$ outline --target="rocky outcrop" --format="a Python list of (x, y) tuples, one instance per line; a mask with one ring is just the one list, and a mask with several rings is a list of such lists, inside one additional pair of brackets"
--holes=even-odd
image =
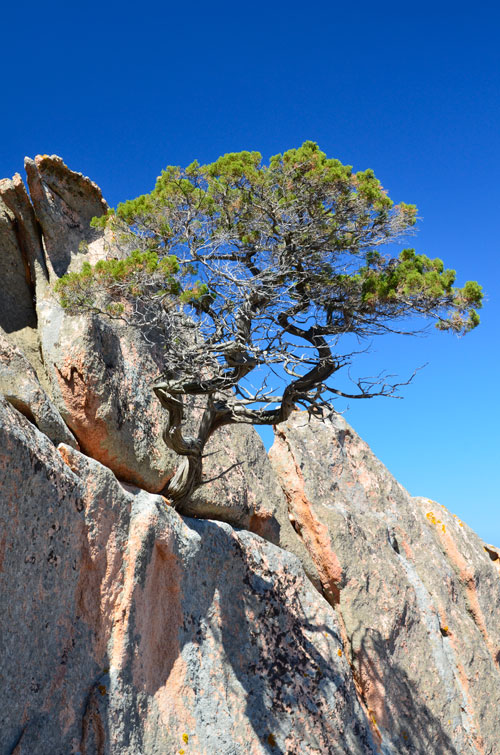
[(219, 430), (205, 447), (204, 482), (180, 517), (161, 494), (178, 461), (160, 438), (166, 417), (150, 386), (162, 365), (162, 353), (122, 323), (96, 317), (68, 316), (53, 297), (51, 284), (67, 271), (116, 253), (112, 240), (89, 228), (89, 220), (107, 207), (97, 186), (53, 156), (26, 160), (31, 203), (19, 176), (0, 182), (0, 395), (0, 497), (0, 755), (65, 755), (183, 753), (269, 754), (496, 755), (500, 731), (500, 550), (482, 543), (465, 524), (429, 498), (411, 498), (339, 415), (323, 423), (297, 412), (279, 429), (269, 459), (253, 427), (237, 426)]
[(309, 551), (319, 573), (325, 594), (340, 617), (347, 653), (358, 688), (379, 731), (383, 752), (445, 754), (496, 753), (499, 739), (500, 679), (500, 587), (496, 549), (485, 547), (470, 528), (437, 503), (425, 498), (411, 498), (340, 415), (322, 423), (298, 412), (278, 430), (270, 455), (286, 496), (295, 527)]
[(90, 257), (91, 261), (101, 258), (103, 254), (103, 233), (89, 227), (93, 216), (100, 216), (105, 213), (108, 207), (98, 186), (80, 173), (69, 170), (59, 156), (38, 155), (34, 160), (25, 158), (25, 166), (30, 194), (36, 216), (43, 234), (46, 262), (51, 282), (68, 272), (81, 268), (82, 258)]
[[(101, 233), (90, 228), (90, 219), (108, 208), (98, 187), (85, 177), (68, 169), (59, 157), (40, 156), (26, 163), (32, 206), (19, 176), (0, 182), (0, 284), (3, 297), (0, 304), (0, 325), (11, 343), (21, 347), (22, 353), (10, 358), (8, 376), (4, 368), (2, 391), (25, 414), (28, 406), (39, 427), (59, 441), (69, 442), (73, 432), (83, 451), (106, 464), (121, 478), (153, 491), (161, 490), (173, 472), (177, 460), (161, 440), (162, 412), (148, 384), (158, 375), (158, 366), (152, 353), (126, 329), (96, 317), (70, 317), (64, 313), (47, 282), (52, 282), (69, 270), (78, 269), (86, 258), (92, 262), (112, 254)], [(36, 378), (22, 363), (23, 355), (29, 360), (42, 387), (48, 395), (43, 397), (35, 386)], [(61, 421), (56, 431), (54, 421), (59, 413), (71, 432), (62, 435)]]
[[(151, 492), (160, 492), (174, 472), (178, 459), (162, 441), (162, 430), (166, 417), (151, 388), (162, 367), (162, 349), (145, 343), (134, 331), (120, 323), (96, 316), (72, 317), (63, 311), (47, 282), (49, 276), (52, 283), (69, 270), (79, 269), (85, 259), (92, 263), (118, 253), (110, 238), (105, 240), (102, 233), (90, 228), (90, 219), (108, 209), (99, 188), (87, 178), (71, 170), (56, 156), (40, 156), (25, 161), (33, 208), (29, 201), (20, 177), (2, 183), (4, 200), (9, 206), (8, 226), (10, 246), (3, 256), (17, 266), (18, 285), (6, 278), (6, 285), (15, 292), (16, 300), (24, 301), (35, 337), (29, 358), (52, 403), (74, 435), (83, 451), (107, 466), (122, 480), (138, 485)], [(286, 539), (301, 552), (305, 563), (309, 557), (290, 528), (282, 494), (271, 471), (260, 440), (252, 428), (228, 428), (211, 441), (204, 467), (207, 482), (198, 493), (194, 510), (204, 518), (213, 516), (257, 532), (273, 542)], [(8, 397), (19, 408), (30, 405), (34, 400), (21, 373), (21, 361), (17, 358), (17, 379), (10, 363)], [(19, 341), (20, 328), (24, 326), (17, 315), (11, 326), (16, 341), (26, 353), (26, 339)], [(313, 574), (313, 565), (308, 563), (308, 573)], [(219, 477), (231, 467), (227, 476)]]
[(74, 437), (41, 385), (34, 370), (19, 348), (11, 344), (0, 332), (0, 393), (19, 411), (38, 427), (56, 445), (62, 442), (75, 446), (77, 445)]
[(140, 486), (151, 492), (161, 492), (173, 472), (177, 463), (176, 457), (165, 445), (162, 439), (163, 412), (150, 387), (159, 370), (152, 351), (128, 328), (94, 316), (68, 316), (53, 298), (47, 297), (38, 304), (41, 341), (44, 360), (51, 379), (53, 401), (84, 452), (109, 467), (121, 479)]
[[(16, 174), (12, 180), (6, 179), (0, 181), (0, 332), (7, 336), (11, 343), (20, 346), (32, 365), (42, 373), (44, 372), (40, 359), (35, 304), (35, 280), (38, 279), (39, 286), (43, 286), (43, 256), (40, 236), (32, 207), (20, 176)], [(44, 373), (41, 379), (46, 379)]]
[[(17, 174), (12, 180), (5, 179), (0, 182), (0, 288), (1, 292), (0, 309), (0, 326), (5, 332), (10, 333), (28, 328), (36, 328), (36, 318), (34, 302), (34, 287), (31, 276), (30, 263), (33, 256), (33, 243), (37, 241), (34, 229), (34, 214), (24, 189), (20, 176)], [(20, 206), (21, 212), (14, 211)]]
[(2, 537), (0, 553), (2, 670), (6, 684), (0, 712), (0, 752), (33, 755), (116, 753), (235, 753), (376, 753), (366, 714), (357, 699), (334, 612), (311, 586), (296, 558), (250, 533), (233, 529), (228, 524), (182, 518), (159, 496), (121, 485), (107, 468), (66, 445), (59, 452), (32, 425), (0, 399), (0, 474)]

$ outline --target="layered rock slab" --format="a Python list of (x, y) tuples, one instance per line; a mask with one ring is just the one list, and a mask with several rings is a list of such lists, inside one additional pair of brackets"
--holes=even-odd
[(62, 419), (59, 413), (40, 383), (34, 369), (19, 348), (13, 345), (0, 331), (0, 392), (9, 402), (13, 406), (31, 421), (56, 445), (62, 442), (77, 446), (76, 440)]
[(500, 583), (495, 549), (485, 550), (482, 542), (466, 525), (435, 502), (425, 498), (411, 498), (340, 415), (321, 422), (296, 411), (287, 423), (279, 426), (270, 457), (288, 501), (291, 516), (318, 569), (326, 596), (338, 612), (355, 681), (380, 733), (383, 753), (457, 754), (496, 753), (498, 746), (498, 712), (500, 708)]
[(51, 283), (68, 272), (81, 269), (82, 255), (91, 256), (94, 262), (103, 256), (104, 242), (102, 232), (91, 228), (90, 223), (93, 217), (102, 215), (109, 209), (98, 186), (87, 177), (68, 168), (59, 156), (39, 155), (35, 159), (25, 158), (25, 166), (30, 194), (36, 217), (43, 234), (46, 265)]
[(0, 514), (2, 518), (0, 635), (3, 683), (0, 734), (0, 752), (44, 755), (177, 752), (216, 753), (376, 753), (366, 716), (357, 700), (333, 610), (308, 583), (297, 559), (249, 532), (233, 530), (228, 524), (182, 518), (160, 496), (120, 485), (110, 470), (68, 446), (60, 446), (60, 456), (51, 443), (13, 408), (0, 399)]

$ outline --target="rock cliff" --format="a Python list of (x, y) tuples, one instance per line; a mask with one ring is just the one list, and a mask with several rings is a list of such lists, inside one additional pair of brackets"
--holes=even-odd
[(162, 410), (150, 387), (160, 365), (160, 354), (146, 348), (129, 328), (94, 317), (69, 317), (51, 294), (51, 284), (67, 271), (113, 254), (112, 240), (88, 226), (107, 206), (97, 186), (53, 155), (26, 160), (29, 196), (19, 175), (0, 181), (0, 590), (0, 755), (183, 754), (429, 753), (493, 755), (500, 752), (500, 554), (436, 502), (408, 495), (340, 415), (322, 423), (298, 411), (278, 429), (269, 457), (253, 428), (225, 428), (209, 442), (205, 483), (182, 518), (161, 494), (177, 462), (161, 440)]

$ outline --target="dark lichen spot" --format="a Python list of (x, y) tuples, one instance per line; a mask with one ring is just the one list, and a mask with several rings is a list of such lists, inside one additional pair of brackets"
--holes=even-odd
[(277, 743), (276, 744), (276, 739), (274, 735), (271, 733), (270, 733), (267, 738), (267, 740), (268, 744), (272, 747), (275, 747)]

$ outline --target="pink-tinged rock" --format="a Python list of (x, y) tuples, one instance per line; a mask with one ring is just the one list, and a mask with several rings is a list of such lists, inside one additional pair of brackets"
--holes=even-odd
[(37, 426), (39, 430), (49, 437), (56, 446), (62, 442), (77, 446), (76, 440), (62, 419), (59, 413), (42, 387), (33, 368), (21, 351), (3, 336), (0, 331), (0, 392), (7, 400), (13, 406)]
[(127, 755), (186, 752), (211, 753), (333, 753), (376, 753), (366, 715), (357, 699), (333, 610), (311, 587), (296, 558), (248, 532), (233, 530), (228, 524), (182, 518), (159, 496), (121, 485), (110, 470), (68, 446), (60, 446), (60, 456), (48, 440), (0, 398), (0, 515), (2, 522), (0, 548), (0, 632), (3, 693), (0, 714), (0, 751), (26, 755), (106, 754)]
[(105, 468), (67, 447), (61, 447), (61, 455), (87, 488), (86, 509), (90, 562), (82, 578), (88, 602), (88, 616), (95, 619), (96, 655), (104, 651), (108, 670), (95, 684), (84, 719), (84, 753), (91, 753), (108, 725), (105, 751), (124, 753), (176, 752), (180, 749), (202, 753), (266, 753), (273, 742), (276, 753), (324, 752), (339, 753), (375, 752), (367, 721), (357, 701), (348, 666), (344, 658), (334, 612), (309, 584), (297, 559), (248, 532), (234, 530), (226, 523), (180, 518), (161, 497), (121, 486)]
[(287, 423), (279, 426), (270, 457), (288, 500), (295, 527), (313, 558), (328, 599), (335, 606), (357, 686), (379, 732), (383, 752), (450, 755), (497, 752), (499, 739), (500, 681), (500, 584), (496, 549), (486, 547), (468, 527), (440, 505), (426, 498), (412, 498), (394, 479), (340, 415), (322, 423), (296, 411)]
[(143, 343), (132, 330), (103, 318), (87, 316), (68, 316), (53, 298), (47, 296), (38, 306), (41, 340), (44, 358), (52, 383), (51, 395), (59, 412), (77, 439), (82, 451), (109, 467), (120, 479), (137, 485), (151, 492), (161, 492), (177, 465), (177, 456), (167, 448), (162, 439), (162, 432), (165, 420), (163, 411), (151, 388), (151, 383), (160, 371), (152, 350)]
[(38, 155), (35, 159), (25, 158), (25, 166), (30, 194), (36, 216), (43, 233), (46, 262), (51, 282), (69, 271), (78, 270), (81, 266), (84, 255), (95, 261), (105, 256), (102, 231), (90, 228), (92, 217), (104, 215), (108, 207), (98, 186), (86, 177), (69, 169), (59, 156)]
[(307, 550), (290, 523), (287, 502), (269, 460), (261, 439), (253, 427), (245, 425), (223, 427), (211, 437), (205, 449), (204, 470), (204, 483), (193, 495), (192, 500), (183, 506), (183, 513), (200, 518), (214, 518), (251, 531), (276, 544), (298, 556), (311, 582), (321, 591), (321, 586), (317, 571)]
[[(12, 275), (4, 273), (6, 307), (0, 311), (12, 331), (10, 341), (21, 346), (23, 352), (35, 369), (43, 388), (76, 437), (83, 451), (112, 469), (119, 478), (156, 493), (163, 489), (180, 460), (165, 446), (161, 436), (166, 417), (150, 386), (163, 367), (161, 344), (154, 348), (143, 343), (133, 331), (104, 318), (72, 317), (62, 310), (53, 291), (47, 284), (49, 274), (52, 283), (67, 270), (79, 269), (85, 259), (91, 263), (120, 253), (113, 245), (111, 236), (106, 239), (88, 226), (92, 217), (103, 213), (107, 207), (99, 188), (84, 176), (69, 169), (59, 157), (39, 156), (26, 162), (29, 184), (36, 215), (19, 176), (0, 182), (0, 195), (4, 201), (5, 221), (4, 258), (13, 269)], [(284, 543), (300, 555), (312, 580), (317, 579), (306, 550), (291, 528), (284, 499), (258, 435), (249, 427), (226, 428), (210, 441), (205, 462), (205, 480), (214, 479), (199, 490), (189, 512), (201, 517), (215, 517), (256, 532), (271, 541)], [(25, 402), (13, 385), (10, 369), (6, 390), (16, 407), (28, 413), (30, 402), (40, 404), (40, 395)], [(70, 436), (59, 435), (59, 439), (70, 443)], [(46, 259), (41, 243), (42, 232)]]

